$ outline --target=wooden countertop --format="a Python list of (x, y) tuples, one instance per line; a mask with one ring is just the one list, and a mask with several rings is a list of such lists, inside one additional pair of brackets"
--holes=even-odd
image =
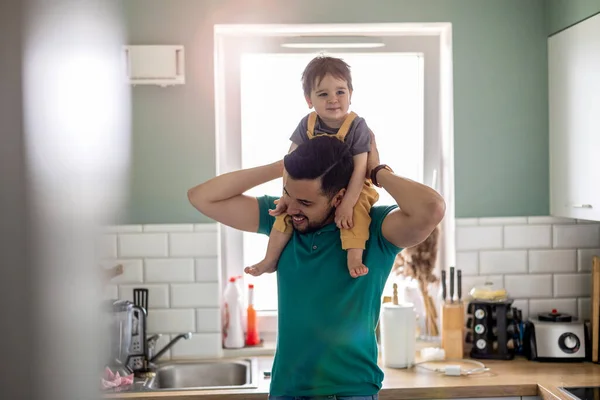
[[(382, 389), (379, 395), (380, 400), (407, 399), (437, 399), (530, 396), (539, 396), (546, 400), (573, 400), (557, 388), (563, 386), (600, 386), (600, 365), (589, 363), (549, 363), (531, 362), (521, 358), (509, 361), (480, 360), (491, 370), (484, 373), (468, 376), (452, 377), (420, 368), (400, 369), (383, 368), (385, 375)], [(172, 400), (195, 400), (256, 399), (265, 400), (269, 387), (269, 379), (263, 378), (263, 371), (271, 371), (272, 357), (257, 357), (259, 362), (259, 385), (258, 389), (242, 390), (146, 392), (127, 392), (103, 395), (107, 399), (130, 399), (153, 400), (161, 398)], [(471, 369), (470, 365), (464, 368)]]

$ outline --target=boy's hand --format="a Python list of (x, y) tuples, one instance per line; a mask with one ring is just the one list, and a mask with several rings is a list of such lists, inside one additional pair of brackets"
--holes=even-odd
[(336, 208), (335, 221), (338, 228), (343, 229), (351, 229), (353, 226), (353, 206), (342, 200), (341, 204)]
[(275, 217), (284, 213), (287, 211), (287, 206), (288, 206), (284, 196), (283, 196), (279, 199), (274, 201), (275, 205), (276, 203), (276, 208), (272, 210), (268, 210), (270, 215)]

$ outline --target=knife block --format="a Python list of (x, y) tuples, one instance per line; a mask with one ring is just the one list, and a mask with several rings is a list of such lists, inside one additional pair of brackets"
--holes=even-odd
[(446, 303), (442, 305), (441, 326), (441, 346), (445, 352), (446, 359), (462, 359), (464, 356), (465, 312), (463, 303), (460, 301), (456, 303)]

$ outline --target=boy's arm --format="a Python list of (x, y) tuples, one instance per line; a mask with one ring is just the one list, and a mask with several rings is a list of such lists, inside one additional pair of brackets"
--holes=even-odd
[(346, 192), (343, 197), (342, 204), (346, 204), (353, 208), (357, 202), (361, 192), (364, 184), (367, 167), (367, 159), (368, 153), (361, 153), (353, 156), (354, 164), (354, 169), (348, 186)]
[(208, 217), (235, 229), (250, 232), (257, 232), (259, 225), (259, 214), (258, 199), (243, 194), (248, 190), (259, 185), (281, 177), (283, 172), (283, 160), (274, 163), (258, 167), (231, 172), (213, 178), (188, 190), (188, 199), (195, 208)]

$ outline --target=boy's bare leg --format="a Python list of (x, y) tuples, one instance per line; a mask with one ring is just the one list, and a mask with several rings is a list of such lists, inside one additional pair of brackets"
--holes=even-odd
[(287, 244), (291, 237), (291, 233), (285, 233), (272, 228), (265, 257), (262, 261), (250, 267), (245, 267), (244, 272), (254, 276), (258, 276), (264, 273), (271, 273), (276, 271), (280, 255)]
[(350, 275), (354, 278), (368, 274), (368, 268), (364, 265), (362, 261), (363, 249), (357, 248), (352, 248), (347, 250), (347, 264)]

